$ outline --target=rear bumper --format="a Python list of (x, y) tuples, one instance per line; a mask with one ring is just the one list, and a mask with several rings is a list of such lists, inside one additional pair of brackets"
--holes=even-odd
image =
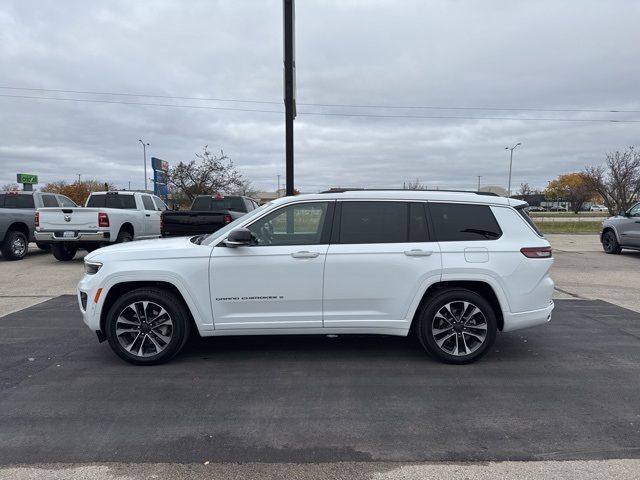
[(517, 313), (503, 312), (504, 322), (503, 332), (515, 331), (544, 324), (550, 321), (552, 311), (554, 308), (554, 304), (552, 300), (548, 307), (541, 309)]
[(109, 232), (98, 231), (90, 232), (75, 232), (75, 237), (63, 237), (63, 231), (40, 231), (34, 233), (36, 241), (45, 243), (60, 242), (96, 242), (109, 241), (110, 237)]

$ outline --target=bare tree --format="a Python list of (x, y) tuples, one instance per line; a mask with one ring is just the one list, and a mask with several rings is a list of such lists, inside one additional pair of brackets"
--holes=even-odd
[(16, 183), (6, 183), (8, 184), (4, 184), (1, 188), (2, 191), (18, 191), (20, 190), (20, 186)]
[(236, 195), (240, 195), (255, 198), (257, 198), (259, 191), (253, 187), (252, 182), (247, 179), (242, 179), (240, 185), (240, 186), (231, 192)]
[(219, 155), (211, 153), (205, 144), (202, 153), (195, 154), (197, 159), (187, 163), (181, 162), (170, 170), (168, 176), (168, 183), (174, 200), (179, 200), (180, 205), (185, 201), (191, 203), (197, 195), (225, 194), (242, 188), (243, 176), (238, 172), (230, 159), (221, 150)]
[(523, 196), (525, 196), (530, 195), (534, 193), (534, 189), (527, 183), (526, 182), (520, 184), (520, 188), (518, 194), (518, 195)]
[(627, 210), (638, 198), (640, 194), (640, 153), (632, 146), (625, 150), (606, 154), (606, 165), (590, 166), (585, 169), (585, 176), (590, 185), (601, 197), (610, 214), (614, 215), (622, 210)]
[(403, 189), (410, 190), (427, 190), (427, 186), (421, 183), (419, 179), (417, 178), (416, 177), (415, 181), (411, 181), (403, 183)]

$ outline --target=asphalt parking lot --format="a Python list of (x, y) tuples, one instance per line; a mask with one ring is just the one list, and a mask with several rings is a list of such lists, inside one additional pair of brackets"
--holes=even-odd
[[(513, 464), (517, 475), (547, 466), (539, 474), (543, 476), (560, 464), (565, 478), (581, 472), (595, 478), (604, 472), (618, 472), (618, 478), (637, 478), (640, 454), (640, 320), (638, 305), (637, 275), (640, 253), (609, 257), (596, 250), (593, 240), (564, 236), (552, 241), (557, 262), (553, 274), (560, 288), (552, 322), (547, 326), (498, 336), (493, 352), (476, 364), (461, 367), (442, 365), (428, 358), (412, 339), (389, 337), (257, 337), (192, 339), (181, 355), (168, 365), (140, 368), (123, 363), (82, 324), (74, 296), (68, 295), (81, 271), (81, 259), (60, 266), (66, 274), (55, 277), (56, 260), (38, 253), (20, 262), (0, 262), (2, 277), (17, 279), (2, 288), (0, 300), (21, 287), (31, 306), (10, 313), (6, 302), (0, 339), (0, 465), (0, 478), (40, 478), (43, 470), (13, 469), (8, 465), (56, 464), (46, 478), (56, 478), (60, 464), (110, 465), (110, 471), (88, 475), (83, 466), (73, 478), (119, 478), (120, 464), (210, 464), (229, 477), (240, 476), (239, 463), (261, 478), (278, 478), (277, 472), (303, 478), (419, 478), (429, 471), (436, 479), (453, 474), (441, 461), (464, 466), (460, 473), (472, 478), (492, 478)], [(38, 297), (34, 279), (48, 284), (46, 292)], [(611, 282), (620, 275), (625, 279), (621, 286)], [(32, 267), (43, 273), (34, 277)], [(193, 475), (207, 474), (195, 468)]]

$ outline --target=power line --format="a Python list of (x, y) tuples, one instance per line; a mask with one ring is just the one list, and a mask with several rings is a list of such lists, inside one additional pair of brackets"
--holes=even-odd
[[(303, 116), (327, 116), (350, 117), (381, 118), (414, 119), (440, 119), (463, 120), (500, 120), (523, 121), (547, 121), (593, 123), (640, 123), (640, 120), (598, 119), (584, 119), (528, 117), (501, 117), (446, 115), (410, 115), (372, 114), (336, 112), (306, 112), (302, 111), (297, 114)], [(196, 105), (187, 105), (143, 102), (134, 102), (111, 100), (85, 99), (20, 95), (6, 94), (0, 94), (0, 97), (10, 98), (44, 100), (89, 103), (131, 105), (194, 109), (264, 113), (272, 113), (283, 114), (281, 110), (250, 109)]]
[[(514, 111), (551, 112), (578, 113), (640, 113), (640, 110), (612, 109), (557, 108), (511, 107), (445, 106), (431, 105), (399, 105), (347, 104), (302, 103), (297, 101), (298, 106), (310, 106), (332, 108), (359, 108), (382, 109), (408, 109), (459, 110)], [(9, 90), (35, 91), (57, 93), (65, 93), (89, 95), (121, 96), (132, 97), (206, 101), (282, 105), (283, 101), (273, 101), (246, 99), (212, 98), (206, 97), (175, 96), (122, 92), (103, 92), (80, 90), (70, 90), (4, 86), (0, 86), (0, 89)]]

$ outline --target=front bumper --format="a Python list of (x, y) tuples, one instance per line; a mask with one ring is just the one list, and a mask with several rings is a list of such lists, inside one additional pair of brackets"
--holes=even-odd
[(78, 284), (77, 291), (77, 295), (78, 305), (84, 322), (92, 331), (100, 331), (100, 314), (106, 292), (102, 291), (96, 298), (97, 293), (100, 288), (100, 279), (98, 274), (90, 275), (85, 274)]
[(554, 307), (554, 303), (552, 300), (549, 305), (542, 309), (515, 313), (507, 312), (503, 312), (504, 323), (503, 332), (507, 332), (519, 330), (548, 323), (551, 318), (551, 314)]
[(63, 237), (64, 231), (35, 231), (35, 237), (36, 241), (41, 242), (101, 242), (110, 240), (110, 235), (108, 231), (76, 231), (74, 237)]

